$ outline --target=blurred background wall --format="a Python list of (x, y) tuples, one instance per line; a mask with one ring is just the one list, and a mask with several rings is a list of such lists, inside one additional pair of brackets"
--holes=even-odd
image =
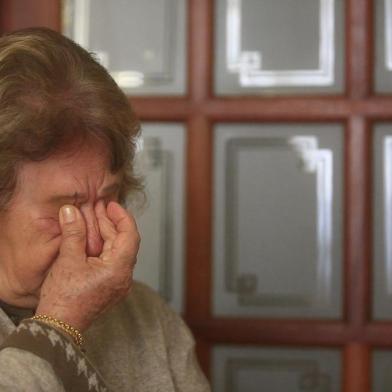
[(142, 211), (130, 206), (137, 216), (143, 239), (136, 275), (160, 292), (185, 318), (196, 336), (199, 359), (216, 392), (307, 391), (383, 392), (392, 389), (392, 67), (392, 0), (0, 0), (1, 32), (29, 26), (48, 26), (64, 33), (95, 54), (128, 96), (141, 120), (143, 133), (138, 143), (137, 168), (146, 178), (147, 204)]

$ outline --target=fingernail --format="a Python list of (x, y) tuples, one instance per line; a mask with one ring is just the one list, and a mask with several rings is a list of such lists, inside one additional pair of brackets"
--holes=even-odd
[(75, 221), (76, 217), (75, 211), (73, 207), (71, 206), (65, 206), (61, 208), (61, 211), (64, 222), (69, 223), (71, 223)]

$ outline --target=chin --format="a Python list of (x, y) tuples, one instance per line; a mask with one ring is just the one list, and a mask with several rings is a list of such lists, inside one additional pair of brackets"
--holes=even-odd
[(38, 307), (39, 299), (34, 297), (34, 298), (29, 299), (27, 303), (24, 307), (30, 309), (36, 309)]
[(20, 296), (16, 299), (9, 301), (11, 302), (4, 301), (6, 302), (10, 305), (12, 305), (20, 308), (31, 309), (36, 309), (38, 305), (39, 301), (39, 297), (35, 295), (31, 294), (27, 294), (27, 295)]
[(38, 305), (40, 300), (40, 296), (41, 286), (44, 280), (43, 278), (39, 287), (35, 289), (33, 289), (27, 293), (21, 299), (21, 303), (23, 300), (24, 305), (21, 307), (32, 309), (36, 309)]

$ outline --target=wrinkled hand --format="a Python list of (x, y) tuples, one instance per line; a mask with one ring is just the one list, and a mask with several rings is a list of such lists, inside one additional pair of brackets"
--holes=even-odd
[(81, 331), (85, 330), (99, 315), (123, 298), (128, 292), (132, 284), (132, 276), (140, 241), (135, 221), (118, 203), (110, 202), (106, 208), (101, 200), (95, 207), (95, 211), (99, 226), (100, 232), (104, 242), (102, 253), (99, 257), (87, 257), (86, 252), (86, 227), (84, 219), (80, 211), (75, 206), (69, 205), (63, 206), (60, 211), (60, 224), (62, 232), (62, 242), (60, 246), (59, 253), (41, 287), (40, 300), (36, 313), (48, 315), (61, 320), (73, 326)]

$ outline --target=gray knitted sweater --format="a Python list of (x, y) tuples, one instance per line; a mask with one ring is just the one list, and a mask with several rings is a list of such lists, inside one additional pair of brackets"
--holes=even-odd
[(0, 391), (27, 391), (31, 392), (46, 391), (54, 392), (67, 391), (77, 392), (81, 391), (144, 392), (206, 392), (210, 390), (207, 382), (200, 370), (194, 354), (194, 341), (188, 329), (183, 322), (165, 303), (160, 297), (144, 285), (136, 282), (129, 297), (95, 322), (85, 334), (85, 352), (81, 351), (69, 338), (56, 329), (38, 321), (25, 320), (17, 327), (2, 309), (0, 309), (0, 382)]

